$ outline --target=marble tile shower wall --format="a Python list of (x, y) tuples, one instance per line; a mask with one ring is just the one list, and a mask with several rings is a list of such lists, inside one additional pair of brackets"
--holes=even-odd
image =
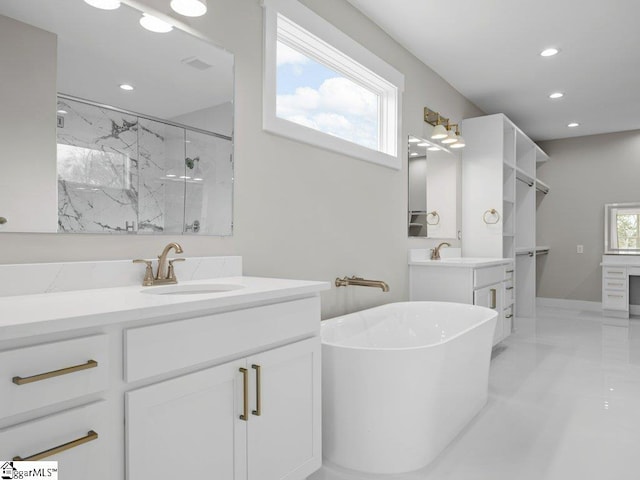
[[(58, 156), (58, 194), (59, 232), (112, 233), (136, 232), (140, 233), (181, 232), (221, 235), (229, 234), (232, 210), (228, 207), (232, 194), (233, 167), (231, 158), (232, 141), (96, 106), (61, 98), (58, 102), (58, 108), (67, 112), (57, 130)], [(184, 179), (191, 174), (185, 165), (185, 158), (195, 159), (204, 180)]]

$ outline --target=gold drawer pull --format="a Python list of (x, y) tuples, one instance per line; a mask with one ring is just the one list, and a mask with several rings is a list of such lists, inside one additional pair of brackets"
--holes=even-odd
[(248, 397), (248, 380), (249, 382), (248, 374), (248, 370), (245, 368), (240, 368), (239, 370), (243, 375), (243, 413), (239, 417), (241, 420), (248, 421), (249, 416), (248, 409), (249, 398)]
[(21, 377), (19, 376), (13, 377), (12, 382), (17, 385), (22, 385), (39, 381), (51, 378), (76, 372), (97, 367), (99, 362), (90, 359), (87, 363), (66, 368), (44, 373), (28, 377)]
[(514, 270), (506, 270), (505, 274), (506, 273), (514, 273)]
[(490, 308), (495, 309), (497, 306), (497, 289), (490, 289), (491, 299), (491, 304)]
[(504, 289), (509, 290), (513, 290), (514, 287), (512, 285), (511, 287), (507, 287)]
[(256, 370), (256, 410), (252, 410), (252, 414), (256, 416), (261, 416), (261, 366), (253, 363), (252, 368)]
[(513, 317), (513, 314), (507, 314), (505, 318), (509, 319)]
[(24, 458), (19, 456), (13, 457), (13, 461), (37, 461), (71, 449), (94, 440), (98, 439), (98, 433), (90, 429), (86, 436), (53, 448), (46, 450)]

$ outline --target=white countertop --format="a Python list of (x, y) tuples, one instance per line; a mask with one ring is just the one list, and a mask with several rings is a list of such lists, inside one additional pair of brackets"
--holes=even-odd
[(621, 266), (640, 267), (640, 255), (603, 255), (602, 259), (601, 266)]
[(155, 287), (132, 286), (0, 297), (0, 340), (26, 335), (42, 334), (72, 329), (100, 326), (130, 321), (171, 316), (196, 314), (202, 311), (258, 305), (291, 297), (312, 295), (330, 288), (330, 284), (325, 282), (239, 276), (182, 282), (177, 285), (239, 284), (245, 288), (223, 292), (185, 295), (153, 295), (140, 292)]
[(456, 258), (444, 258), (439, 260), (421, 259), (416, 259), (414, 258), (409, 261), (409, 266), (451, 267), (454, 268), (478, 268), (508, 264), (513, 260), (506, 258), (469, 257), (458, 257)]

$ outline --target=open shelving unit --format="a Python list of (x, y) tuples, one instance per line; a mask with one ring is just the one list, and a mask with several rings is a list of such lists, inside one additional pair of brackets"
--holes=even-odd
[[(462, 252), (464, 256), (509, 258), (513, 260), (515, 272), (515, 301), (514, 310), (517, 318), (535, 316), (536, 256), (549, 253), (549, 247), (536, 247), (536, 206), (550, 190), (550, 186), (537, 178), (536, 167), (550, 158), (511, 121), (503, 113), (463, 120), (462, 127), (467, 145), (462, 154)], [(495, 224), (487, 225), (483, 219), (484, 211), (496, 209), (500, 215), (500, 220)]]

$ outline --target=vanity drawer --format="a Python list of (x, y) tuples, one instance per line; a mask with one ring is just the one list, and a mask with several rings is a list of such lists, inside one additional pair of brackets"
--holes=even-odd
[[(110, 470), (113, 463), (109, 458), (110, 424), (108, 417), (107, 402), (102, 401), (76, 408), (4, 429), (0, 431), (0, 459), (9, 461), (17, 457), (27, 461), (57, 461), (60, 478), (66, 480), (111, 480), (118, 477)], [(28, 457), (71, 443), (68, 448), (54, 450), (51, 455), (32, 460)]]
[(628, 311), (627, 291), (617, 291), (603, 290), (603, 298), (602, 300), (604, 309)]
[(503, 315), (503, 334), (505, 338), (511, 334), (513, 327), (513, 304), (504, 310)]
[(503, 266), (494, 266), (496, 267), (479, 268), (474, 270), (474, 288), (477, 288), (504, 281), (505, 270)]
[(319, 334), (320, 324), (320, 314), (319, 297), (311, 297), (299, 300), (170, 322), (158, 325), (129, 329), (125, 331), (125, 380), (129, 382), (216, 360), (228, 359), (259, 348), (263, 348), (289, 340), (307, 337)]
[(512, 281), (514, 277), (514, 272), (515, 272), (513, 264), (509, 264), (504, 267), (504, 280), (507, 281)]
[(101, 391), (108, 389), (108, 344), (106, 335), (92, 336), (16, 349), (0, 352), (0, 418), (9, 416)]
[(625, 267), (604, 267), (603, 270), (603, 277), (606, 278), (625, 278), (625, 280), (627, 276), (627, 272)]
[(627, 291), (627, 277), (618, 279), (614, 278), (603, 278), (603, 286), (605, 290), (620, 290)]
[(514, 285), (512, 280), (509, 280), (504, 282), (504, 303), (505, 305), (509, 305), (513, 303), (514, 299)]

